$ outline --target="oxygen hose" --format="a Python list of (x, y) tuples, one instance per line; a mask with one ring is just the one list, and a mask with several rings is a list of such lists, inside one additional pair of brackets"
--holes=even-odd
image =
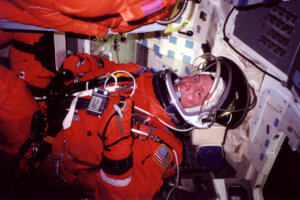
[[(111, 76), (107, 77), (105, 81), (104, 82), (104, 89), (108, 91), (109, 92), (113, 92), (117, 90), (119, 88), (118, 83), (118, 78), (120, 78), (119, 74), (127, 76), (129, 76), (133, 81), (132, 91), (129, 97), (133, 96), (137, 87), (136, 85), (136, 81), (133, 75), (128, 72), (119, 70), (112, 73)], [(71, 126), (73, 115), (75, 110), (75, 106), (79, 97), (87, 96), (91, 96), (92, 94), (92, 89), (89, 89), (89, 83), (85, 83), (85, 90), (77, 92), (72, 95), (75, 96), (75, 97), (72, 102), (70, 107), (68, 113), (65, 118), (63, 124), (64, 129), (65, 129)], [(192, 130), (196, 127), (192, 127), (187, 129), (179, 129), (172, 126), (161, 119), (157, 117), (151, 113), (140, 108), (135, 106), (134, 108), (150, 116), (155, 118), (161, 122), (163, 124), (169, 128), (175, 131), (180, 132), (187, 132)], [(113, 86), (109, 86), (108, 82), (111, 77), (114, 79)]]

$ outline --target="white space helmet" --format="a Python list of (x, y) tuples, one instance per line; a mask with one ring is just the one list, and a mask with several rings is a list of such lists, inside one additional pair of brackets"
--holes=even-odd
[(238, 126), (245, 116), (249, 108), (249, 100), (250, 96), (249, 91), (249, 85), (245, 76), (238, 66), (230, 60), (224, 57), (219, 57), (217, 58), (209, 54), (206, 54), (201, 57), (205, 59), (205, 64), (201, 65), (202, 69), (198, 69), (191, 74), (208, 74), (213, 77), (214, 81), (209, 93), (212, 95), (202, 106), (186, 109), (182, 107), (178, 96), (175, 92), (173, 86), (180, 79), (172, 70), (166, 70), (159, 73), (153, 80), (154, 87), (157, 98), (159, 99), (161, 103), (170, 114), (173, 122), (180, 128), (187, 128), (192, 126), (198, 128), (207, 128), (215, 122), (230, 128)]

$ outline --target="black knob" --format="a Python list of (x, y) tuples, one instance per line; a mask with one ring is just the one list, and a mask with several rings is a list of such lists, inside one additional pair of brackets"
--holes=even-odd
[(179, 31), (178, 32), (178, 33), (186, 35), (190, 37), (193, 35), (193, 31), (189, 31), (191, 30), (185, 32)]

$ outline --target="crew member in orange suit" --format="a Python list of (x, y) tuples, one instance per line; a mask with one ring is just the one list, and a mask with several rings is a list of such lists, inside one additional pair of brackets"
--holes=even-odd
[[(228, 74), (230, 70), (236, 70), (233, 66), (225, 65), (220, 73), (219, 61), (214, 60), (210, 66), (202, 72), (196, 71), (193, 75), (185, 77), (179, 77), (170, 70), (162, 71), (157, 74), (152, 74), (146, 69), (132, 63), (124, 64), (116, 64), (101, 57), (77, 53), (66, 58), (62, 67), (46, 88), (47, 100), (47, 115), (49, 122), (46, 132), (53, 137), (52, 150), (47, 160), (54, 163), (55, 175), (69, 185), (79, 185), (86, 194), (92, 195), (97, 199), (152, 199), (154, 194), (158, 192), (163, 183), (163, 179), (172, 175), (178, 175), (179, 166), (182, 161), (182, 143), (170, 130), (187, 131), (195, 127), (200, 128), (208, 128), (214, 121), (228, 125), (234, 125), (242, 115), (216, 115), (215, 111), (224, 106), (228, 107), (228, 102), (224, 103), (230, 97), (229, 106), (238, 105), (233, 108), (243, 107), (236, 95), (224, 98), (224, 92), (227, 86), (231, 88), (220, 75)], [(231, 76), (226, 81), (231, 84), (235, 83)], [(247, 85), (237, 92), (248, 91)], [(245, 109), (240, 109), (242, 113), (246, 113)]]
[(99, 1), (93, 0), (84, 1), (76, 0), (66, 0), (62, 1), (56, 0), (25, 0), (2, 0), (0, 3), (0, 18), (15, 22), (59, 30), (65, 32), (70, 32), (93, 36), (104, 36), (109, 29), (119, 33), (126, 32), (147, 24), (153, 23), (157, 20), (164, 18), (167, 14), (168, 8), (176, 2), (175, 0), (138, 0), (128, 1), (116, 0), (112, 1), (108, 0), (103, 0)]
[(19, 149), (26, 140), (31, 135), (30, 126), (32, 117), (34, 113), (39, 110), (39, 106), (27, 88), (23, 80), (19, 79), (14, 72), (0, 65), (0, 84), (1, 86), (0, 93), (1, 91), (0, 104), (0, 151), (5, 153), (5, 157), (8, 159), (12, 159), (14, 155), (18, 153)]
[(44, 88), (48, 85), (55, 74), (54, 72), (54, 63), (52, 58), (51, 53), (54, 54), (53, 43), (53, 33), (47, 32), (26, 32), (18, 31), (0, 30), (0, 46), (5, 46), (3, 45), (9, 44), (9, 64), (10, 64), (9, 68), (17, 74), (15, 75), (22, 79), (28, 84), (32, 86), (40, 88)]
[[(9, 45), (9, 66), (1, 66), (0, 69), (1, 82), (0, 125), (1, 138), (0, 150), (7, 155), (10, 160), (18, 151), (22, 145), (29, 137), (31, 133), (30, 127), (33, 114), (37, 111), (41, 109), (40, 105), (36, 102), (31, 93), (26, 86), (30, 85), (35, 87), (44, 88), (48, 85), (55, 74), (43, 66), (45, 64), (36, 59), (35, 52), (41, 51), (41, 49), (37, 49), (33, 51), (35, 45), (39, 44), (45, 34), (37, 32), (33, 33), (27, 32), (16, 32), (0, 30), (0, 46)], [(27, 48), (30, 48), (29, 52), (23, 51)]]
[[(154, 194), (158, 192), (163, 183), (163, 178), (176, 174), (179, 166), (182, 161), (182, 145), (180, 140), (173, 135), (170, 129), (189, 131), (188, 127), (200, 124), (197, 113), (194, 117), (189, 116), (185, 119), (176, 108), (179, 104), (182, 109), (191, 109), (205, 103), (210, 99), (219, 99), (224, 88), (223, 84), (216, 85), (219, 95), (212, 95), (211, 90), (214, 82), (213, 77), (207, 72), (179, 79), (172, 71), (165, 71), (155, 75), (133, 63), (125, 64), (116, 64), (99, 56), (92, 56), (85, 54), (77, 54), (69, 57), (65, 60), (61, 73), (65, 76), (65, 83), (68, 84), (72, 80), (67, 77), (73, 77), (85, 87), (80, 91), (76, 91), (71, 103), (66, 112), (65, 117), (62, 121), (62, 129), (55, 138), (52, 155), (54, 162), (60, 161), (59, 176), (69, 183), (80, 184), (88, 194), (94, 194), (97, 199), (152, 199)], [(88, 87), (92, 84), (93, 80), (104, 80), (104, 85), (97, 89)], [(53, 87), (73, 92), (71, 84)], [(89, 98), (89, 106), (82, 109), (79, 105)], [(102, 102), (107, 102), (105, 109), (101, 110)], [(64, 94), (64, 99), (69, 98), (70, 94)], [(177, 105), (171, 105), (176, 99)], [(51, 105), (57, 108), (61, 106)], [(51, 94), (55, 93), (54, 89)]]
[[(163, 183), (163, 178), (174, 174), (182, 159), (182, 150), (181, 141), (174, 136), (158, 119), (158, 118), (173, 126), (169, 115), (161, 105), (155, 95), (152, 82), (154, 75), (148, 72), (138, 73), (144, 69), (134, 64), (116, 64), (99, 56), (95, 57), (84, 54), (77, 54), (66, 58), (62, 69), (72, 71), (74, 77), (79, 77), (79, 81), (87, 81), (104, 74), (117, 72), (115, 76), (122, 81), (122, 77), (130, 80), (118, 83), (123, 87), (109, 93), (106, 107), (101, 115), (93, 113), (89, 110), (72, 110), (71, 106), (63, 122), (63, 128), (58, 134), (53, 144), (53, 156), (61, 155), (62, 160), (60, 170), (61, 175), (68, 182), (81, 184), (88, 193), (95, 195), (96, 199), (151, 199)], [(144, 113), (140, 110), (151, 112), (156, 118)], [(83, 99), (79, 93), (77, 105)], [(96, 101), (96, 97), (92, 96), (90, 101)], [(136, 77), (132, 79), (130, 73), (134, 73)], [(98, 65), (97, 61), (101, 60), (102, 64)], [(78, 68), (78, 62), (83, 63)], [(86, 91), (81, 91), (83, 96)], [(86, 170), (92, 168), (96, 170)], [(106, 101), (105, 97), (101, 100)]]

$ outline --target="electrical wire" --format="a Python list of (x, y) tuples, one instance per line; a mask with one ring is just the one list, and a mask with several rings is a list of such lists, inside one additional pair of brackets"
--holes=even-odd
[(152, 114), (147, 111), (146, 111), (141, 108), (134, 106), (134, 108), (142, 112), (143, 112), (148, 115), (157, 119), (163, 124), (169, 128), (175, 131), (182, 132), (187, 132), (192, 130), (196, 128), (194, 127), (193, 127), (186, 129), (178, 129), (170, 125), (159, 118)]
[(114, 44), (113, 47), (115, 51), (117, 59), (118, 65), (120, 63), (119, 58), (118, 51), (120, 50), (119, 47), (119, 41), (117, 37), (119, 36), (117, 35), (116, 35), (114, 40)]
[(249, 84), (251, 90), (250, 90), (252, 93), (253, 99), (249, 106), (249, 110), (253, 109), (255, 106), (257, 102), (257, 96), (255, 95), (255, 91), (253, 87)]
[(120, 63), (119, 58), (118, 50), (115, 50), (118, 64)]
[[(117, 87), (118, 81), (116, 76), (115, 75), (115, 74), (120, 73), (124, 73), (129, 75), (133, 80), (133, 87), (130, 97), (135, 93), (137, 87), (136, 85), (136, 81), (132, 74), (128, 72), (120, 70), (119, 70), (112, 73), (111, 76), (106, 79), (104, 85), (104, 89), (109, 91), (110, 92), (117, 89)], [(159, 118), (149, 112), (144, 110), (141, 108), (135, 106), (134, 108), (148, 115), (157, 119), (163, 124), (169, 128), (175, 131), (182, 132), (187, 132), (192, 130), (196, 127), (191, 127), (187, 129), (179, 129), (174, 127), (170, 125), (166, 122)], [(115, 81), (114, 86), (110, 87), (108, 87), (108, 80), (112, 77), (114, 80)], [(83, 93), (82, 92), (78, 92), (78, 93), (72, 95), (74, 96), (81, 95), (81, 97)], [(87, 95), (92, 95), (90, 94), (92, 90), (87, 91), (86, 89), (84, 94), (85, 94), (89, 91), (89, 94)]]
[[(167, 197), (166, 200), (168, 200), (172, 192), (178, 187), (179, 183), (179, 176), (180, 172), (179, 167), (178, 157), (176, 152), (173, 148), (172, 150), (174, 154), (176, 167), (176, 177), (175, 184), (169, 192)], [(132, 128), (131, 131), (138, 134), (142, 135), (149, 136), (149, 134), (139, 130), (135, 129)]]
[(149, 134), (139, 130), (131, 128), (131, 131), (138, 134), (148, 136)]
[[(112, 91), (117, 89), (117, 87), (118, 81), (116, 76), (115, 75), (115, 74), (120, 73), (124, 73), (128, 75), (132, 78), (133, 82), (133, 87), (132, 91), (130, 95), (130, 97), (134, 94), (137, 87), (135, 78), (134, 77), (132, 74), (126, 71), (121, 70), (117, 70), (119, 71), (116, 71), (112, 73), (111, 72), (111, 76), (106, 79), (104, 85), (104, 89), (109, 90), (107, 91)], [(113, 78), (115, 82), (113, 87), (108, 87), (107, 85), (108, 81), (110, 78), (110, 77), (114, 77)]]
[[(257, 102), (257, 96), (255, 94), (254, 89), (249, 83), (250, 90), (252, 93), (253, 99), (249, 104), (248, 106), (240, 109), (231, 110), (229, 109), (220, 109), (222, 108), (214, 109), (214, 111), (231, 112), (229, 113), (239, 112), (248, 111), (254, 108)], [(249, 96), (251, 96), (250, 94)]]
[(264, 74), (269, 76), (275, 80), (281, 83), (285, 82), (275, 76), (262, 69), (254, 62), (245, 56), (234, 47), (230, 44), (229, 39), (226, 35), (226, 26), (229, 19), (231, 15), (235, 9), (237, 7), (233, 6), (226, 18), (223, 26), (223, 34), (224, 38), (223, 38), (225, 42), (229, 45), (229, 47), (239, 55), (249, 62), (259, 70), (264, 73)]
[(174, 149), (172, 150), (175, 156), (176, 166), (176, 177), (175, 186), (170, 190), (166, 199), (167, 200), (168, 200), (172, 192), (178, 187), (179, 181), (179, 167), (177, 154), (175, 150)]

